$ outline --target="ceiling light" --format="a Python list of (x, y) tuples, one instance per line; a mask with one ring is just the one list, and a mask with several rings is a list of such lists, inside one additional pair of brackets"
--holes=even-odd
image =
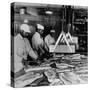
[(51, 11), (47, 11), (44, 13), (49, 14), (53, 14), (53, 12)]

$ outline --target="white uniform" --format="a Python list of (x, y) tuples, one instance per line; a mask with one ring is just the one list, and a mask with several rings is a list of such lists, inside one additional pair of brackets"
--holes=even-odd
[(43, 48), (43, 42), (44, 44), (43, 39), (38, 32), (35, 32), (35, 33), (32, 38), (32, 45), (34, 49), (38, 50), (39, 46), (42, 46)]
[(55, 41), (55, 40), (50, 34), (46, 36), (45, 39), (45, 43), (46, 43), (48, 47), (56, 42)]
[(32, 45), (34, 49), (38, 55), (39, 56), (41, 56), (47, 52), (48, 52), (49, 49), (48, 48), (40, 34), (37, 32), (33, 35), (32, 40)]
[(14, 71), (15, 73), (22, 69), (23, 68), (22, 59), (28, 60), (27, 59), (27, 55), (30, 54), (28, 55), (35, 59), (37, 59), (37, 55), (36, 55), (31, 47), (29, 42), (28, 39), (24, 38), (19, 34), (18, 35), (14, 37)]

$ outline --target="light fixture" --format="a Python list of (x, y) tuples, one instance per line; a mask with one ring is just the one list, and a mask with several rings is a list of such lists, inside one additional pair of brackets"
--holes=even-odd
[(51, 11), (45, 11), (46, 14), (53, 14), (53, 12)]

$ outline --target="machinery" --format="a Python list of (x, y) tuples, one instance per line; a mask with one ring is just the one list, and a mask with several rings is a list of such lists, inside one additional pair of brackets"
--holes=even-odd
[[(65, 26), (64, 23), (65, 21), (64, 16), (64, 12), (63, 10), (63, 14), (62, 25), (62, 30), (55, 44), (56, 45), (51, 45), (50, 48), (50, 52), (63, 53), (75, 53), (75, 47), (78, 43), (78, 38), (73, 36), (72, 37), (69, 31), (70, 31), (71, 28), (72, 30), (70, 21), (69, 19), (69, 23), (67, 24), (67, 28), (68, 32), (66, 34), (64, 31), (63, 27)], [(70, 19), (70, 16), (69, 18)]]

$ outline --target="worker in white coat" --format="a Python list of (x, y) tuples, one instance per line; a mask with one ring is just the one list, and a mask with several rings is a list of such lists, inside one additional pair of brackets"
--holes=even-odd
[(37, 30), (33, 36), (32, 39), (32, 45), (34, 49), (38, 54), (40, 56), (44, 54), (46, 52), (48, 52), (48, 48), (43, 39), (42, 35), (44, 30), (44, 26), (40, 24), (37, 24)]
[(24, 70), (24, 66), (22, 62), (23, 58), (25, 60), (27, 60), (27, 56), (28, 54), (31, 58), (36, 60), (38, 57), (37, 55), (33, 50), (27, 38), (25, 37), (27, 36), (31, 33), (32, 29), (31, 31), (32, 28), (33, 27), (26, 24), (22, 24), (20, 27), (20, 31), (21, 29), (20, 33), (17, 34), (14, 38), (14, 69), (15, 77), (17, 77), (25, 73)]
[(45, 42), (49, 48), (50, 44), (51, 45), (55, 44), (54, 33), (55, 35), (55, 30), (50, 30), (50, 34), (47, 35), (44, 40), (45, 40)]

